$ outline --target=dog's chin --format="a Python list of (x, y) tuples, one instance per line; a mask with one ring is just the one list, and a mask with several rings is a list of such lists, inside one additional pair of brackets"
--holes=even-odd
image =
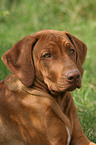
[(81, 88), (81, 81), (79, 82), (75, 82), (77, 83), (70, 84), (66, 87), (66, 91), (74, 91), (77, 87), (78, 89)]
[(67, 90), (68, 91), (74, 91), (77, 87), (79, 90), (80, 86), (78, 86), (72, 85), (74, 86), (70, 86)]

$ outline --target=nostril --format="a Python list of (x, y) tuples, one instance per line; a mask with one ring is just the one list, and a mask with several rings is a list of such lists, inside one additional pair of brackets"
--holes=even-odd
[(80, 77), (79, 73), (77, 76), (77, 79), (81, 78)]
[(72, 74), (70, 74), (67, 78), (68, 82), (74, 82), (75, 80), (75, 76)]
[(68, 78), (68, 80), (73, 80), (75, 78), (71, 76), (71, 77)]

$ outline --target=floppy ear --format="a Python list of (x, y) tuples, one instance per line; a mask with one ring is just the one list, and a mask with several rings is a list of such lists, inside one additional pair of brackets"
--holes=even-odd
[(64, 31), (67, 36), (71, 42), (75, 47), (77, 51), (77, 66), (79, 69), (81, 73), (82, 76), (83, 72), (82, 65), (83, 64), (86, 56), (87, 50), (87, 46), (84, 44), (86, 43), (84, 43), (77, 38), (72, 35), (69, 33), (65, 31)]
[(37, 41), (37, 39), (36, 38), (28, 35), (29, 36), (24, 37), (23, 39), (19, 41), (10, 49), (7, 52), (6, 51), (2, 57), (2, 59), (9, 70), (17, 76), (22, 82), (23, 83), (27, 86), (31, 86), (34, 80), (34, 67), (32, 57), (32, 50), (34, 46)]

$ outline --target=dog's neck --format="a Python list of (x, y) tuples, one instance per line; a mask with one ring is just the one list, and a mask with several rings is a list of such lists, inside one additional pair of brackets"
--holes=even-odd
[[(7, 77), (5, 80), (5, 85), (9, 90), (13, 91), (22, 92), (22, 91), (29, 92), (27, 91), (31, 90), (29, 91), (36, 90), (40, 92), (45, 92), (45, 94), (47, 94), (54, 98), (54, 99), (59, 105), (63, 112), (64, 106), (65, 105), (61, 103), (66, 101), (63, 101), (64, 98), (65, 100), (68, 93), (66, 92), (60, 93), (54, 94), (56, 95), (51, 94), (51, 93), (48, 89), (47, 85), (42, 81), (38, 80), (40, 79), (35, 79), (33, 85), (31, 87), (27, 87), (14, 75), (12, 74), (8, 76)], [(30, 91), (29, 93), (31, 94)]]
[(32, 86), (33, 89), (41, 90), (42, 92), (42, 90), (49, 94), (51, 94), (51, 95), (61, 107), (62, 104), (61, 103), (64, 98), (65, 95), (66, 97), (67, 92), (61, 92), (63, 93), (57, 92), (53, 92), (53, 93), (49, 91), (49, 90), (46, 84), (42, 81), (37, 78), (36, 77)]
[(46, 92), (48, 92), (48, 88), (46, 84), (42, 81), (37, 78), (35, 78), (34, 83), (33, 82), (32, 87), (33, 89), (42, 90)]

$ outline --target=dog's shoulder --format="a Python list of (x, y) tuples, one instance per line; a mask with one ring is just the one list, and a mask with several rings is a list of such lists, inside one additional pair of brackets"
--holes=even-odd
[(11, 74), (7, 76), (4, 80), (0, 81), (0, 99), (1, 97), (0, 101), (2, 98), (7, 98), (5, 97), (9, 96), (14, 92), (18, 90), (20, 89), (18, 88), (20, 88), (18, 84), (20, 83), (17, 83), (17, 79), (18, 80), (13, 74)]

